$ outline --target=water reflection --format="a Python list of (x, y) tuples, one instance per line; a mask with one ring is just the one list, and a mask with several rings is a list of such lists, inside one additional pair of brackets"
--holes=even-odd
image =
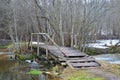
[(7, 60), (0, 60), (0, 80), (46, 80), (44, 75), (43, 74), (39, 75), (29, 75), (28, 72), (29, 72), (31, 68), (28, 63), (15, 61)]
[(0, 72), (4, 72), (9, 71), (9, 69), (13, 68), (12, 67), (17, 65), (16, 61), (3, 60), (0, 60)]

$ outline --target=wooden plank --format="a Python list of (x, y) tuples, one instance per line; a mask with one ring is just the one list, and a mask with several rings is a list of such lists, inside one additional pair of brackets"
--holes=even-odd
[(73, 63), (77, 63), (82, 62), (80, 63), (85, 62), (94, 62), (96, 60), (92, 59), (80, 59), (78, 60), (68, 60), (68, 62)]
[[(48, 48), (49, 52), (55, 56), (64, 56), (60, 50), (54, 46), (49, 45)], [(42, 46), (42, 48), (46, 49), (46, 46)]]
[(66, 62), (69, 67), (73, 69), (75, 69), (73, 65), (70, 64), (72, 63)]
[(93, 57), (85, 56), (81, 56), (83, 57), (77, 56), (79, 57), (67, 57), (66, 60), (73, 60), (86, 59), (95, 59)]
[(63, 53), (67, 56), (86, 56), (86, 54), (79, 53), (77, 52), (73, 52), (75, 53), (68, 51), (63, 51)]
[(85, 55), (87, 55), (81, 52), (74, 51), (74, 52), (70, 50), (66, 50), (65, 52), (64, 50), (62, 51), (66, 54), (77, 54), (75, 55), (79, 54), (80, 56), (80, 54)]
[[(88, 57), (88, 55), (84, 53), (79, 51), (80, 50), (76, 50), (72, 48), (66, 47), (61, 47), (61, 50), (63, 51), (61, 51), (57, 48), (54, 46), (49, 45), (48, 48), (50, 54), (54, 56), (56, 56), (57, 60), (61, 62), (66, 62), (68, 66), (70, 66), (72, 69), (84, 67), (95, 67), (100, 65), (96, 62), (95, 63), (95, 59), (91, 57)], [(47, 49), (45, 48), (47, 47), (42, 45), (42, 48)], [(62, 52), (65, 54), (65, 58), (64, 55), (62, 55)]]
[(59, 58), (59, 61), (62, 62), (66, 62), (66, 59), (64, 58)]
[(91, 62), (87, 63), (70, 63), (72, 66), (77, 67), (95, 67), (99, 66), (99, 64), (95, 62)]
[(75, 60), (84, 59), (81, 57), (77, 57), (73, 58), (74, 57), (70, 58), (66, 58), (66, 60)]
[(74, 53), (72, 52), (77, 53), (86, 54), (77, 50), (73, 50), (69, 49), (70, 50), (64, 49), (60, 49), (64, 52)]
[(68, 57), (73, 57), (82, 56), (86, 56), (86, 54), (82, 52), (75, 50), (70, 50), (62, 49), (63, 53)]
[[(63, 51), (65, 55), (69, 57), (81, 56), (85, 56), (87, 55), (79, 51), (71, 50), (73, 51), (69, 50), (65, 50), (65, 48)], [(49, 45), (48, 48), (48, 49), (50, 52), (59, 53), (62, 54), (62, 52), (54, 46)], [(46, 46), (40, 46), (45, 49), (46, 49)], [(74, 53), (73, 54), (73, 52), (74, 52)], [(61, 53), (60, 53), (60, 52), (61, 52)]]
[(68, 57), (85, 57), (87, 55), (81, 54), (76, 54), (72, 53), (70, 54), (64, 54)]
[(53, 50), (49, 50), (50, 54), (52, 54), (56, 56), (62, 56), (63, 57), (65, 55), (62, 55), (62, 52), (58, 50), (57, 51)]
[(79, 50), (73, 48), (65, 47), (61, 47), (61, 50), (65, 52), (68, 51), (66, 52), (70, 51), (68, 52), (74, 52), (72, 53), (76, 52), (74, 53), (86, 54), (84, 53)]

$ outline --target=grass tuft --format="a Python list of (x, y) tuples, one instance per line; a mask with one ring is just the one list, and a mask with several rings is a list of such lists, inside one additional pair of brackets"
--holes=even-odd
[(42, 74), (42, 71), (34, 69), (31, 70), (27, 73), (33, 75), (38, 75)]

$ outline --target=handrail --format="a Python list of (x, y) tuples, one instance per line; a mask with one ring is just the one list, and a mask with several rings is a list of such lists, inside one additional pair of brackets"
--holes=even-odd
[[(44, 36), (44, 35), (50, 40), (51, 40), (54, 45), (61, 51), (64, 56), (65, 56), (65, 55), (62, 50), (57, 44), (58, 43), (54, 43), (56, 42), (46, 33), (31, 33), (31, 36), (34, 35), (40, 35)], [(31, 40), (32, 40), (32, 36), (31, 38)], [(48, 51), (48, 50), (49, 49), (45, 50)], [(38, 39), (38, 41), (39, 41), (39, 40)], [(31, 45), (32, 47), (32, 44)], [(47, 45), (48, 47), (48, 44)], [(46, 53), (47, 53), (47, 52), (46, 51)], [(32, 41), (31, 41), (31, 42), (32, 42)]]

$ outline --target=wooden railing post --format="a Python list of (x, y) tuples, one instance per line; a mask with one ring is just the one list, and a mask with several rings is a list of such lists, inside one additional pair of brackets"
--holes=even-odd
[(77, 48), (77, 33), (74, 37), (75, 42), (74, 47)]
[(39, 34), (37, 34), (37, 56), (39, 56)]
[(48, 40), (47, 36), (45, 40), (46, 50), (46, 58), (48, 58)]
[[(43, 35), (41, 36), (45, 35), (47, 37), (45, 38), (51, 40), (54, 45), (61, 51), (63, 56), (65, 56), (65, 55), (61, 49), (50, 36), (46, 33), (32, 33), (33, 35), (36, 34), (37, 36), (37, 55), (39, 55), (39, 35)], [(48, 42), (47, 41), (49, 40), (46, 40), (46, 46), (47, 44), (46, 48), (47, 47), (46, 51), (46, 55), (48, 55)]]
[(75, 35), (71, 34), (71, 47), (75, 46), (74, 45), (74, 36)]
[(33, 39), (33, 34), (31, 34), (31, 40), (30, 44), (31, 48), (31, 51), (33, 51), (32, 48), (32, 44), (33, 40), (32, 37)]

